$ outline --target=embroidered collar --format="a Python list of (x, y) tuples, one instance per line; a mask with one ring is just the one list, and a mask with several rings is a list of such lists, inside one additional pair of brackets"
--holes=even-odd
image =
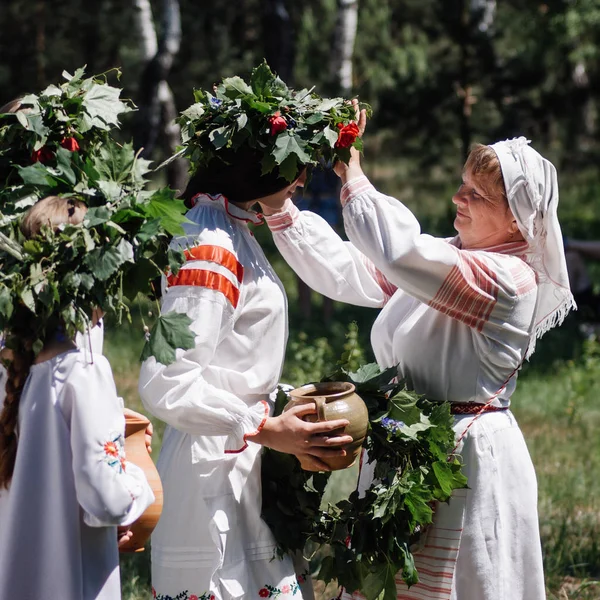
[(229, 202), (227, 198), (221, 194), (217, 194), (213, 195), (204, 193), (200, 193), (192, 198), (191, 203), (194, 208), (200, 202), (205, 203), (216, 202), (222, 206), (230, 217), (237, 220), (258, 225), (264, 223), (264, 218), (262, 214), (252, 210), (246, 210), (235, 204), (236, 203)]

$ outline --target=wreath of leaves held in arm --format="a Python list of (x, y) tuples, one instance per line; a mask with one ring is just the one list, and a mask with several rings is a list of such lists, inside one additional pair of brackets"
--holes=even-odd
[[(404, 382), (390, 383), (397, 373), (396, 367), (381, 372), (377, 364), (367, 364), (354, 373), (342, 370), (325, 379), (331, 381), (350, 381), (367, 405), (369, 416), (369, 430), (365, 444), (369, 462), (375, 462), (374, 480), (362, 496), (356, 490), (346, 500), (323, 506), (323, 496), (331, 473), (303, 472), (296, 457), (264, 449), (262, 468), (263, 502), (262, 515), (276, 537), (278, 554), (302, 552), (313, 560), (317, 577), (327, 583), (334, 580), (349, 591), (359, 590), (369, 600), (396, 600), (395, 578), (398, 571), (409, 586), (419, 581), (411, 550), (419, 535), (432, 521), (434, 503), (447, 501), (455, 489), (467, 487), (458, 457), (451, 456), (455, 441), (449, 404), (428, 402), (406, 388)], [(281, 391), (277, 399), (276, 414), (280, 414), (289, 398)]]

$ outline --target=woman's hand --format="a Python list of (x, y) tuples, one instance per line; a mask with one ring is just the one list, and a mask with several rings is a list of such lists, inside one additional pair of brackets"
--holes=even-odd
[(352, 443), (352, 437), (343, 433), (343, 429), (350, 423), (345, 419), (313, 423), (305, 421), (301, 417), (316, 413), (316, 406), (313, 402), (301, 405), (294, 406), (277, 417), (268, 417), (260, 432), (253, 436), (249, 436), (248, 440), (258, 443), (283, 453), (294, 454), (299, 458), (306, 470), (327, 471), (331, 470), (321, 459), (341, 456), (345, 456), (346, 452), (341, 446)]
[(120, 548), (128, 543), (132, 539), (133, 535), (132, 531), (130, 530), (128, 526), (117, 526), (117, 533), (118, 547)]
[[(145, 442), (146, 448), (149, 454), (152, 452), (152, 446), (151, 448), (153, 433), (153, 426), (150, 421), (145, 431)], [(147, 417), (142, 414), (132, 410), (128, 408), (124, 408), (123, 411), (126, 416), (128, 416), (139, 419), (146, 419)]]
[[(340, 178), (343, 184), (350, 180), (355, 179), (364, 175), (360, 163), (360, 152), (351, 146), (350, 151), (350, 159), (348, 165), (342, 161), (335, 162), (334, 171)], [(353, 98), (352, 102), (355, 112), (356, 120), (359, 130), (359, 137), (362, 137), (365, 131), (367, 118), (365, 109), (360, 110), (358, 100)]]

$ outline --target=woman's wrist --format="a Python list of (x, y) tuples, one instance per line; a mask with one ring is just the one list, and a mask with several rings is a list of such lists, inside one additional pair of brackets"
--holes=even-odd
[(343, 185), (351, 181), (359, 178), (364, 176), (364, 173), (360, 164), (351, 164), (340, 174), (340, 178)]

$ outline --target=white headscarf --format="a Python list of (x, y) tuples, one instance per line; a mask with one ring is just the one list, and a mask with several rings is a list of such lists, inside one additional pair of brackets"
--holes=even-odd
[(523, 136), (491, 145), (499, 159), (510, 209), (515, 217), (520, 231), (529, 245), (525, 261), (536, 271), (538, 279), (538, 292), (535, 310), (534, 326), (527, 354), (527, 359), (534, 350), (536, 340), (553, 327), (561, 324), (568, 312), (576, 307), (570, 288), (560, 225), (557, 216), (557, 208), (559, 196), (556, 170), (553, 164), (528, 145), (530, 142)]

